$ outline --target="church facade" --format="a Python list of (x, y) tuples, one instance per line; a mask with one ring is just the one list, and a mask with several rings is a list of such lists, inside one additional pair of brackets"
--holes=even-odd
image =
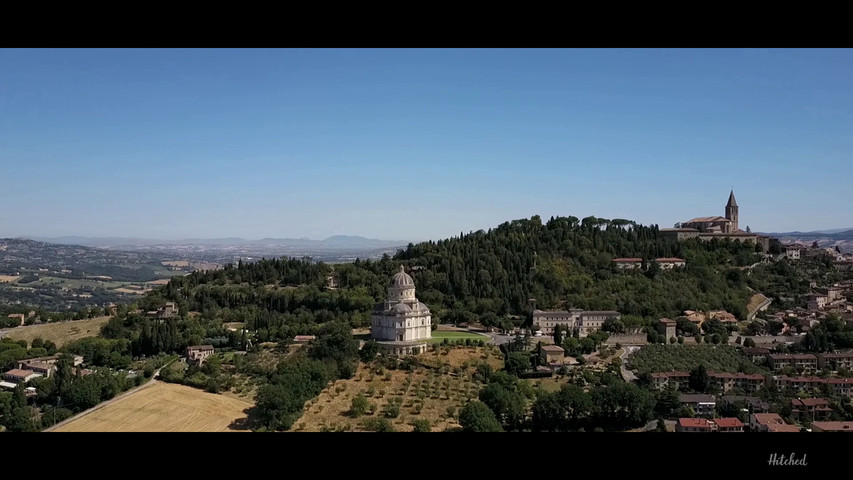
[(404, 270), (402, 265), (400, 271), (393, 276), (387, 291), (387, 296), (384, 302), (377, 304), (372, 315), (371, 336), (380, 346), (383, 352), (398, 355), (417, 354), (426, 351), (428, 341), (431, 337), (432, 325), (431, 314), (428, 307), (416, 298), (414, 281)]

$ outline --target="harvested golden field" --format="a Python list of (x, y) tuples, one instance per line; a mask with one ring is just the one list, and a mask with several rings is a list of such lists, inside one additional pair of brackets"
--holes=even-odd
[(20, 277), (21, 276), (1, 275), (0, 276), (0, 283), (11, 283), (17, 281)]
[(152, 290), (150, 289), (134, 289), (122, 287), (123, 288), (120, 288), (114, 289), (114, 291), (123, 293), (130, 294), (142, 295)]
[(247, 417), (245, 410), (254, 406), (253, 402), (238, 398), (208, 393), (188, 386), (157, 382), (79, 418), (54, 430), (58, 432), (214, 432), (241, 431), (229, 427), (235, 420)]
[(165, 285), (169, 283), (170, 279), (160, 279), (156, 280), (147, 282), (146, 283), (150, 285)]
[(87, 337), (95, 336), (99, 334), (101, 326), (107, 323), (110, 317), (104, 316), (91, 319), (42, 324), (15, 328), (8, 333), (5, 337), (15, 340), (25, 340), (29, 343), (35, 338), (41, 338), (46, 341), (49, 340), (54, 342), (58, 348), (71, 341)]
[[(365, 419), (386, 418), (396, 431), (412, 431), (412, 420), (426, 419), (431, 422), (433, 432), (460, 427), (457, 421), (458, 413), (468, 400), (476, 399), (483, 385), (473, 380), (472, 375), (477, 365), (485, 361), (496, 370), (503, 367), (503, 358), (498, 350), (487, 347), (454, 347), (424, 354), (417, 357), (424, 365), (431, 365), (440, 368), (417, 367), (414, 371), (396, 370), (381, 370), (362, 364), (353, 379), (339, 380), (324, 390), (318, 397), (307, 402), (304, 414), (294, 425), (290, 431), (364, 431), (362, 423)], [(354, 419), (349, 413), (353, 398), (362, 393), (375, 411)], [(395, 418), (385, 417), (384, 410), (395, 400), (399, 402), (399, 415)], [(440, 373), (442, 367), (448, 373)]]

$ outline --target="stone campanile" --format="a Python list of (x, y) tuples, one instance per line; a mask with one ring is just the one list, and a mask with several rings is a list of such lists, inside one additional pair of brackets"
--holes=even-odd
[(734, 233), (739, 231), (738, 222), (738, 206), (736, 202), (735, 197), (732, 190), (725, 208), (725, 218), (731, 221), (730, 227), (731, 229), (730, 233)]

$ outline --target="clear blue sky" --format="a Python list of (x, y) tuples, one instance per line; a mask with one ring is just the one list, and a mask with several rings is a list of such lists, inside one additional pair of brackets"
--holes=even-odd
[(0, 236), (119, 236), (169, 239), (211, 237), (324, 237), (340, 233), (406, 241), (441, 238), (539, 214), (625, 218), (666, 227), (696, 216), (721, 215), (731, 187), (740, 205), (741, 226), (760, 232), (853, 227), (853, 50), (565, 50), (387, 49), (73, 50), (5, 49), (0, 56)]

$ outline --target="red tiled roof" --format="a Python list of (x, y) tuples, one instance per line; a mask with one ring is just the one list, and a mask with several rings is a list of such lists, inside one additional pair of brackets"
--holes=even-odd
[(214, 347), (211, 345), (201, 345), (197, 346), (191, 346), (187, 347), (189, 351), (190, 350), (200, 350), (198, 351), (214, 350)]
[(829, 402), (825, 399), (821, 398), (808, 398), (804, 399), (792, 399), (791, 402), (793, 406), (828, 406)]
[(31, 370), (17, 369), (13, 369), (6, 372), (5, 371), (5, 375), (20, 377), (24, 378), (31, 375), (35, 373), (35, 372)]
[(706, 428), (710, 429), (711, 426), (708, 420), (700, 418), (679, 418), (678, 422), (679, 426), (683, 427), (696, 428)]
[(665, 257), (661, 258), (658, 258), (654, 260), (659, 263), (664, 262), (686, 262), (686, 260), (680, 258)]
[(817, 422), (812, 422), (812, 427), (817, 428), (824, 431), (853, 431), (853, 422), (849, 421), (821, 421)]
[(735, 418), (717, 418), (712, 421), (719, 427), (728, 428), (743, 427), (744, 425), (739, 419)]
[(727, 218), (720, 216), (713, 216), (709, 217), (697, 217), (685, 222), (682, 222), (682, 224), (698, 223), (721, 222), (731, 222)]

